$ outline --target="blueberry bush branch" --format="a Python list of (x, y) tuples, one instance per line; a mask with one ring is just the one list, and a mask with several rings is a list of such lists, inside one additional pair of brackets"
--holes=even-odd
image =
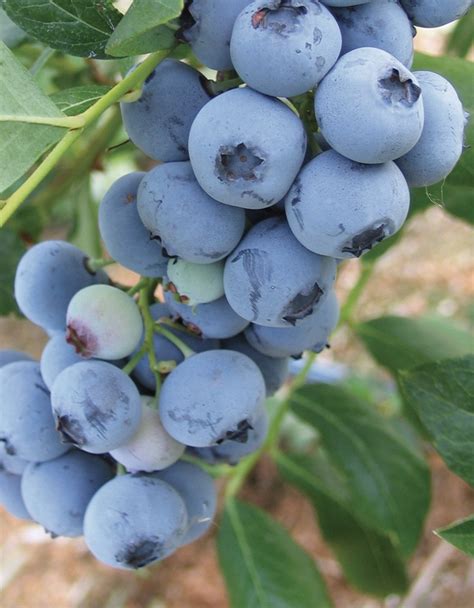
[[(154, 52), (148, 57), (132, 72), (122, 80), (92, 106), (80, 115), (72, 117), (66, 117), (59, 119), (62, 124), (56, 126), (66, 126), (72, 130), (68, 131), (60, 141), (18, 189), (5, 200), (0, 201), (0, 227), (3, 226), (24, 201), (54, 168), (68, 150), (81, 136), (84, 129), (94, 123), (106, 110), (119, 101), (132, 90), (141, 84), (159, 63), (169, 54), (170, 50)], [(24, 116), (26, 122), (31, 122), (30, 117)], [(41, 122), (37, 124), (51, 124), (51, 122)], [(50, 120), (39, 117), (35, 120)]]

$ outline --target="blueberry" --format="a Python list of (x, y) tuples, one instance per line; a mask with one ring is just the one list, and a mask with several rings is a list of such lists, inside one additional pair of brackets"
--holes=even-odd
[(265, 384), (261, 373), (256, 364), (248, 357), (240, 353), (227, 350), (215, 350), (197, 354), (187, 359), (175, 368), (165, 380), (160, 393), (160, 415), (164, 426), (168, 433), (178, 441), (187, 445), (197, 447), (206, 447), (220, 443), (227, 439), (245, 443), (265, 398)]
[[(164, 336), (159, 333), (155, 333), (153, 337), (153, 344), (155, 355), (157, 361), (174, 361), (179, 364), (184, 358), (182, 352)], [(197, 335), (190, 334), (183, 325), (183, 330), (167, 327), (168, 330), (179, 338), (189, 347), (196, 352), (200, 352), (217, 348), (219, 344), (217, 340), (213, 339), (204, 339)], [(156, 386), (155, 376), (151, 370), (148, 355), (144, 355), (139, 361), (133, 372), (133, 378), (149, 390), (155, 390)], [(151, 315), (154, 320), (158, 320), (162, 317), (172, 319), (172, 313), (167, 304), (155, 303), (150, 308)], [(143, 335), (141, 341), (136, 350), (138, 351), (143, 343)], [(191, 311), (194, 310), (190, 307), (186, 307)]]
[(149, 475), (141, 474), (130, 475), (126, 474), (117, 477), (101, 487), (90, 502), (85, 515), (84, 526), (85, 541), (89, 549), (97, 559), (110, 566), (122, 569), (136, 569), (144, 567), (171, 554), (181, 543), (187, 528), (187, 515), (184, 501), (170, 485)]
[[(236, 351), (246, 355), (255, 362), (261, 372), (265, 382), (267, 396), (274, 394), (284, 383), (288, 376), (288, 360), (286, 356), (269, 356), (260, 352), (252, 346), (242, 333), (232, 338), (225, 340), (222, 345), (225, 349)], [(290, 331), (294, 328), (282, 328), (275, 331)], [(268, 329), (272, 330), (272, 328), (264, 328), (261, 326), (255, 326), (264, 329)], [(246, 331), (254, 326), (250, 325)]]
[(16, 475), (21, 475), (25, 469), (28, 463), (29, 462), (17, 456), (8, 453), (9, 446), (4, 442), (0, 441), (0, 471), (4, 470), (9, 473)]
[(141, 414), (140, 396), (133, 382), (123, 372), (112, 365), (101, 361), (83, 361), (67, 368), (58, 375), (52, 388), (51, 399), (52, 407), (57, 427), (65, 443), (72, 444), (87, 452), (96, 453), (104, 453), (119, 447), (130, 440), (139, 427)]
[(20, 309), (26, 317), (36, 324), (48, 330), (64, 330), (66, 325), (66, 313), (69, 302), (75, 293), (84, 287), (95, 284), (108, 282), (108, 276), (101, 270), (92, 273), (87, 266), (87, 255), (79, 249), (68, 243), (61, 241), (46, 241), (34, 246), (22, 257), (17, 268), (15, 279), (15, 298)]
[(30, 520), (31, 517), (24, 503), (21, 491), (21, 475), (16, 475), (0, 469), (0, 505), (11, 515), (19, 519)]
[(233, 30), (230, 50), (234, 66), (239, 75), (250, 87), (264, 94), (282, 97), (291, 97), (302, 94), (313, 88), (333, 66), (339, 55), (341, 48), (341, 33), (335, 20), (328, 9), (313, 0), (255, 0), (246, 7), (237, 18)]
[(18, 351), (7, 349), (2, 349), (0, 352), (0, 368), (10, 363), (20, 361), (31, 361), (33, 360), (30, 356), (25, 353)]
[(372, 165), (357, 163), (346, 158), (331, 149), (319, 155), (304, 167), (286, 198), (286, 210), (288, 222), (295, 237), (308, 249), (321, 255), (343, 258), (359, 257), (378, 243), (397, 232), (404, 223), (409, 209), (410, 195), (406, 181), (395, 163), (391, 161), (384, 164)]
[(225, 441), (218, 445), (206, 448), (201, 448), (193, 449), (191, 453), (195, 454), (210, 464), (226, 463), (232, 465), (236, 465), (243, 458), (257, 451), (263, 444), (267, 436), (269, 423), (268, 415), (265, 409), (262, 409), (259, 414), (252, 428), (248, 432), (248, 439), (246, 443), (240, 443), (232, 441)]
[(63, 369), (83, 360), (80, 354), (76, 353), (76, 349), (74, 345), (68, 343), (65, 338), (64, 334), (60, 333), (53, 336), (46, 345), (42, 353), (40, 363), (42, 378), (50, 391), (55, 379)]
[(421, 27), (434, 28), (442, 26), (462, 17), (472, 7), (472, 0), (400, 0), (403, 7), (414, 24)]
[(162, 254), (162, 249), (160, 243), (152, 238), (149, 232), (144, 226), (139, 217), (137, 207), (137, 195), (138, 187), (145, 173), (141, 172), (134, 172), (119, 178), (106, 193), (99, 207), (99, 229), (106, 248), (113, 259), (130, 270), (147, 277), (162, 277), (166, 270), (167, 260)]
[(45, 528), (53, 537), (58, 536), (76, 537), (82, 535), (84, 514), (88, 504), (95, 492), (105, 483), (114, 477), (114, 472), (111, 466), (102, 458), (76, 450), (71, 451), (53, 460), (42, 463), (30, 463), (22, 476), (22, 495), (28, 511), (34, 520)]
[(185, 502), (188, 519), (188, 528), (184, 537), (180, 545), (191, 543), (205, 534), (212, 524), (217, 505), (217, 495), (214, 482), (210, 475), (194, 464), (183, 462), (178, 462), (170, 467), (154, 475), (154, 477), (167, 483), (174, 488)]
[(167, 292), (165, 296), (170, 309), (175, 315), (181, 318), (184, 325), (201, 336), (206, 339), (223, 339), (238, 335), (250, 322), (238, 315), (231, 307), (225, 297), (206, 304), (201, 304), (193, 307), (177, 302), (171, 293)]
[(323, 302), (320, 307), (294, 327), (276, 328), (251, 324), (245, 331), (246, 338), (253, 348), (269, 358), (280, 357), (299, 356), (304, 350), (311, 350), (319, 352), (327, 346), (330, 334), (336, 327), (339, 316), (339, 307), (335, 292), (332, 290)]
[(189, 149), (192, 168), (201, 187), (213, 198), (225, 204), (252, 209), (265, 208), (278, 202), (285, 195), (303, 162), (306, 150), (306, 136), (302, 123), (293, 111), (279, 100), (268, 97), (247, 88), (240, 88), (223, 93), (207, 104), (196, 117), (190, 132)]
[(374, 1), (372, 0), (321, 0), (321, 3), (327, 6), (336, 7), (345, 7), (363, 4)]
[(28, 461), (40, 462), (55, 458), (67, 451), (68, 447), (61, 443), (61, 436), (56, 430), (51, 408), (50, 394), (41, 377), (39, 364), (33, 362), (19, 361), (4, 366), (0, 371), (0, 393), (2, 397), (2, 413), (0, 417), (0, 439), (7, 454)]
[(139, 343), (142, 334), (143, 326), (142, 319), (136, 301), (118, 288), (102, 285), (96, 285), (81, 290), (72, 298), (67, 311), (67, 330), (66, 339), (83, 358), (96, 357), (113, 360), (118, 360), (131, 354)]
[(408, 152), (419, 140), (423, 127), (424, 116), (421, 89), (416, 78), (404, 65), (383, 50), (372, 48), (358, 48), (342, 56), (317, 89), (315, 97), (315, 107), (316, 117), (322, 134), (332, 148), (347, 158), (362, 163), (374, 164), (386, 162), (397, 158)]
[(138, 429), (128, 442), (111, 451), (111, 456), (120, 463), (130, 472), (150, 472), (164, 469), (171, 466), (182, 456), (185, 446), (178, 442), (167, 433), (162, 424), (158, 411), (154, 409), (156, 405), (154, 397), (141, 396), (141, 421)]
[(237, 245), (244, 231), (245, 215), (243, 210), (221, 205), (202, 190), (194, 176), (189, 162), (161, 164), (147, 173), (140, 185), (138, 193), (138, 211), (144, 225), (164, 248), (165, 252), (168, 256), (178, 256), (189, 262), (209, 264), (224, 258)]
[(293, 235), (284, 219), (273, 218), (263, 221), (251, 228), (239, 245), (227, 259), (224, 276), (224, 284), (227, 298), (231, 306), (241, 317), (258, 324), (276, 327), (289, 327), (297, 324), (319, 306), (331, 288), (335, 278), (336, 265), (333, 259), (314, 254), (303, 247)]
[(190, 306), (211, 302), (220, 298), (224, 295), (223, 275), (224, 271), (224, 260), (210, 264), (196, 264), (180, 259), (171, 259), (168, 264), (167, 275), (167, 283), (164, 287), (175, 294), (177, 299)]
[(217, 70), (232, 70), (232, 63), (229, 48), (234, 22), (241, 10), (248, 4), (250, 0), (195, 0), (191, 0), (187, 9), (184, 14), (186, 21), (182, 31), (183, 38), (190, 44), (193, 51), (198, 60), (210, 68)]
[(397, 0), (374, 0), (368, 3), (332, 10), (340, 28), (342, 36), (342, 54), (361, 47), (372, 47), (384, 50), (393, 56), (406, 66), (411, 67), (413, 60), (413, 38), (415, 31), (407, 15)]
[(414, 73), (418, 80), (422, 89), (425, 114), (424, 127), (421, 137), (415, 146), (405, 155), (396, 160), (410, 187), (416, 187), (429, 186), (446, 178), (456, 165), (463, 150), (463, 139), (466, 120), (461, 101), (452, 85), (443, 77), (435, 73), (423, 71)]
[(122, 117), (127, 134), (135, 145), (151, 158), (165, 162), (186, 160), (188, 156), (187, 142), (191, 125), (198, 112), (209, 100), (210, 96), (205, 87), (205, 79), (199, 72), (188, 65), (172, 59), (166, 59), (156, 68), (144, 83), (141, 95), (136, 102), (121, 102)]

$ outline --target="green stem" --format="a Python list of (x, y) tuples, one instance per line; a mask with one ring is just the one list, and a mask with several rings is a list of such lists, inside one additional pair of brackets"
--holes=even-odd
[(107, 266), (111, 265), (116, 264), (115, 260), (111, 259), (99, 258), (89, 258), (86, 263), (89, 270), (94, 273), (98, 270)]
[(161, 334), (165, 337), (181, 351), (185, 358), (188, 358), (196, 353), (189, 347), (179, 338), (166, 328), (159, 324), (155, 324), (154, 331)]
[(159, 281), (152, 279), (145, 279), (145, 284), (141, 288), (139, 294), (138, 305), (141, 312), (144, 324), (144, 339), (143, 346), (144, 350), (148, 355), (149, 365), (154, 375), (156, 386), (155, 396), (156, 404), (161, 387), (161, 379), (157, 369), (157, 361), (153, 342), (155, 323), (150, 311), (150, 306), (149, 302)]
[(0, 227), (4, 226), (7, 221), (25, 200), (43, 180), (53, 169), (71, 146), (78, 140), (82, 132), (80, 129), (73, 131), (69, 131), (52, 150), (49, 154), (38, 166), (35, 170), (25, 181), (8, 199), (0, 201)]
[(235, 468), (228, 464), (212, 465), (205, 462), (199, 458), (186, 453), (184, 453), (181, 458), (181, 460), (195, 465), (202, 469), (206, 472), (211, 476), (215, 478), (228, 476), (234, 472)]
[(150, 55), (132, 72), (83, 113), (74, 117), (62, 117), (61, 122), (67, 121), (67, 125), (76, 124), (75, 130), (67, 132), (64, 136), (48, 155), (37, 167), (17, 191), (4, 201), (0, 201), (0, 228), (5, 223), (24, 201), (52, 170), (66, 152), (82, 133), (83, 129), (76, 126), (88, 126), (95, 122), (107, 109), (117, 102), (125, 95), (142, 83), (152, 71), (172, 50), (159, 51)]
[(148, 279), (144, 278), (142, 278), (133, 286), (126, 291), (129, 296), (133, 296), (137, 293), (145, 286), (148, 284)]
[(61, 127), (69, 129), (76, 129), (84, 127), (85, 124), (81, 114), (74, 116), (47, 116), (45, 117), (29, 115), (9, 114), (2, 114), (0, 117), (0, 122), (17, 122), (52, 126), (57, 127)]
[(310, 353), (304, 366), (293, 380), (289, 391), (285, 399), (281, 401), (271, 421), (267, 437), (263, 445), (255, 452), (240, 462), (237, 466), (232, 476), (227, 485), (225, 494), (227, 498), (235, 496), (240, 490), (249, 474), (250, 474), (264, 452), (274, 450), (279, 437), (282, 422), (288, 411), (292, 394), (305, 383), (306, 378), (316, 358), (316, 353)]
[(55, 52), (55, 50), (47, 46), (41, 53), (33, 64), (30, 69), (30, 73), (35, 77)]
[(361, 263), (361, 271), (358, 280), (349, 293), (344, 304), (341, 309), (339, 324), (339, 327), (346, 323), (351, 324), (353, 319), (352, 319), (355, 309), (364, 290), (366, 285), (371, 277), (375, 266), (375, 262)]
[(138, 364), (142, 357), (147, 354), (147, 349), (144, 343), (140, 349), (139, 349), (122, 369), (122, 370), (126, 375), (130, 375)]

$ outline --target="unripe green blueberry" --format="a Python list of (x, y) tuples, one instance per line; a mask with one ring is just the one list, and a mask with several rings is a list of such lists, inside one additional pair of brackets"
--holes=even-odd
[(211, 302), (220, 298), (224, 295), (223, 273), (224, 271), (224, 261), (220, 261), (212, 264), (198, 264), (189, 262), (182, 259), (171, 259), (168, 264), (167, 270), (168, 282), (168, 290), (177, 294), (178, 300), (192, 306)]

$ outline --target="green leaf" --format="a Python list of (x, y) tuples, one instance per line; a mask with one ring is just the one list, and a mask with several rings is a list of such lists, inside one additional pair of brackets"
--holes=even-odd
[(290, 406), (295, 414), (319, 431), (321, 443), (333, 465), (341, 472), (351, 494), (353, 514), (368, 527), (390, 535), (397, 544), (402, 555), (409, 555), (414, 549), (419, 539), (430, 500), (430, 480), (429, 471), (425, 463), (418, 455), (371, 406), (339, 387), (321, 384), (304, 386), (290, 396)]
[[(465, 220), (473, 222), (472, 201), (474, 197), (474, 121), (470, 120), (466, 129), (465, 142), (467, 147), (458, 164), (451, 174), (442, 182), (426, 188), (412, 190), (413, 204), (419, 208), (430, 206), (434, 201), (440, 204), (449, 212)], [(445, 77), (457, 90), (466, 111), (472, 116), (474, 112), (474, 88), (471, 84), (474, 80), (474, 64), (469, 61), (452, 57), (434, 57), (422, 54), (416, 53), (413, 67), (414, 71), (425, 70), (436, 72)]]
[(111, 56), (130, 56), (171, 48), (177, 43), (173, 31), (163, 25), (180, 15), (184, 6), (184, 0), (135, 0), (122, 20), (115, 30), (108, 43), (106, 49)]
[(19, 260), (26, 250), (25, 246), (17, 234), (9, 228), (3, 228), (0, 233), (0, 315), (6, 315), (12, 313), (19, 313), (14, 297), (14, 279)]
[(446, 48), (447, 51), (455, 54), (461, 57), (465, 57), (472, 46), (474, 37), (474, 11), (468, 11), (462, 18), (457, 21), (449, 36)]
[(462, 520), (455, 522), (449, 526), (436, 530), (436, 534), (463, 552), (472, 557), (474, 557), (474, 515)]
[(400, 385), (404, 397), (415, 410), (433, 439), (434, 446), (443, 458), (450, 469), (474, 487), (474, 356), (470, 355), (462, 358), (444, 360), (436, 363), (431, 363), (400, 373)]
[(332, 604), (327, 594), (323, 580), (312, 559), (300, 546), (295, 543), (286, 530), (263, 511), (240, 501), (229, 499), (221, 521), (217, 543), (219, 560), (226, 582), (232, 608), (330, 608)]
[(322, 534), (339, 561), (349, 582), (363, 592), (382, 597), (392, 594), (403, 594), (409, 585), (404, 563), (389, 536), (374, 530), (359, 519), (353, 512), (351, 495), (349, 489), (335, 469), (320, 457), (311, 457), (299, 455), (284, 455), (280, 452), (276, 458), (279, 469), (283, 477), (290, 483), (294, 485), (308, 497), (317, 513)]
[(72, 231), (68, 236), (68, 240), (79, 248), (93, 258), (100, 258), (102, 253), (100, 235), (98, 224), (98, 208), (91, 196), (90, 183), (89, 175), (74, 184), (73, 191), (68, 194), (75, 202), (74, 208), (75, 212)]
[(77, 56), (101, 59), (107, 58), (105, 47), (109, 38), (122, 17), (121, 13), (115, 9), (110, 0), (4, 0), (4, 7), (9, 17), (20, 27), (33, 37), (55, 49)]
[(77, 115), (85, 111), (109, 91), (110, 87), (102, 85), (93, 85), (91, 84), (63, 90), (53, 94), (50, 98), (63, 113), (67, 115)]
[[(0, 122), (0, 192), (4, 191), (21, 177), (38, 159), (41, 155), (60, 139), (66, 132), (63, 128), (15, 122)], [(15, 58), (11, 51), (0, 41), (0, 115), (26, 115), (50, 117), (64, 116), (50, 99), (40, 90), (29, 72)]]
[(20, 44), (26, 37), (26, 33), (21, 29), (6, 15), (5, 11), (0, 8), (0, 40), (4, 42), (9, 48), (14, 48)]
[(388, 316), (375, 319), (356, 325), (355, 331), (377, 362), (393, 373), (401, 369), (408, 369), (426, 362), (465, 355), (472, 351), (473, 341), (466, 331), (453, 322), (438, 318), (421, 318), (413, 319), (402, 317)]

